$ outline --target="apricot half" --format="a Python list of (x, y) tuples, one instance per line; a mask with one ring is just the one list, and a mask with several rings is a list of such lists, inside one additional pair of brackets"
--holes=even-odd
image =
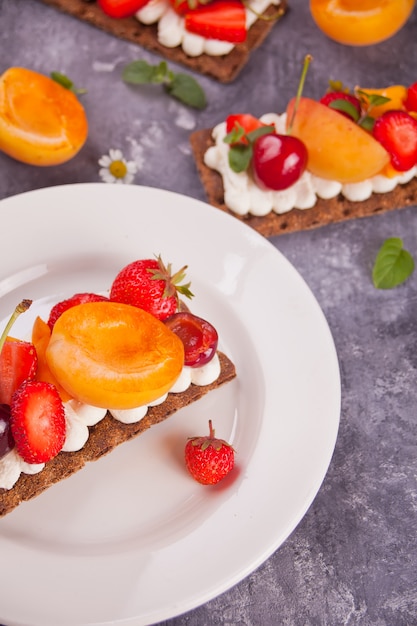
[(369, 45), (380, 42), (394, 35), (407, 21), (413, 10), (415, 0), (310, 0), (310, 8), (311, 14), (318, 27), (329, 37), (338, 42), (343, 44), (356, 46)]
[(105, 408), (128, 409), (150, 403), (168, 392), (181, 373), (184, 361), (184, 350), (182, 342), (166, 325), (150, 314), (134, 306), (111, 302), (94, 302), (74, 306), (63, 313), (55, 323), (46, 352), (46, 359), (51, 372), (66, 391), (78, 401)]
[[(291, 134), (303, 141), (308, 151), (308, 158), (307, 169), (316, 176), (345, 183), (359, 182), (378, 174), (390, 160), (388, 152), (371, 135), (352, 120), (321, 103), (308, 98), (300, 98), (299, 104), (292, 127)], [(287, 123), (291, 121), (295, 100), (293, 98), (287, 108)]]
[(87, 139), (88, 125), (85, 111), (75, 94), (48, 77), (25, 68), (14, 67), (8, 69), (0, 78), (0, 150), (17, 160), (31, 165), (48, 166), (60, 164), (69, 160), (81, 149)]

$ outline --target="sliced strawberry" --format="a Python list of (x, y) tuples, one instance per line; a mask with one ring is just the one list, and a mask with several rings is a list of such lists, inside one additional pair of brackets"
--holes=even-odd
[(417, 82), (416, 82), (409, 87), (407, 91), (407, 96), (405, 102), (404, 100), (404, 105), (408, 112), (417, 112)]
[(88, 302), (97, 302), (106, 301), (109, 299), (104, 296), (99, 295), (94, 293), (86, 293), (78, 293), (68, 299), (62, 301), (58, 303), (51, 309), (48, 321), (48, 324), (52, 331), (52, 329), (55, 323), (62, 313), (68, 309), (74, 306)]
[(10, 405), (11, 401), (12, 395), (25, 380), (34, 378), (36, 374), (38, 361), (36, 350), (32, 343), (18, 340), (7, 336), (0, 355), (0, 404), (6, 404)]
[(391, 157), (391, 165), (398, 171), (407, 171), (417, 164), (417, 120), (405, 111), (395, 110), (384, 112), (375, 122), (373, 130), (373, 135), (389, 153)]
[(11, 430), (17, 451), (24, 461), (28, 463), (45, 463), (57, 455), (61, 450), (65, 441), (66, 431), (65, 413), (62, 401), (54, 385), (45, 382), (35, 381), (29, 381), (22, 384), (12, 397), (10, 424)]
[(340, 91), (332, 91), (327, 93), (320, 99), (320, 103), (330, 107), (349, 118), (357, 121), (361, 114), (361, 104), (359, 99), (348, 93)]
[(211, 3), (189, 12), (185, 14), (185, 27), (188, 31), (202, 36), (206, 38), (216, 39), (226, 41), (233, 43), (240, 43), (245, 41), (247, 33), (246, 26), (246, 15), (244, 6), (240, 0), (215, 0)]
[(132, 16), (144, 6), (148, 3), (149, 0), (97, 0), (98, 4), (104, 13), (114, 18), (124, 18)]

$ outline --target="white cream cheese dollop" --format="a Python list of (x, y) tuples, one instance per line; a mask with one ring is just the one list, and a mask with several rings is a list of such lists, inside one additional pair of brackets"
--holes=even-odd
[[(170, 48), (181, 46), (187, 56), (195, 57), (205, 54), (212, 56), (221, 56), (230, 53), (234, 47), (233, 43), (203, 37), (187, 31), (184, 24), (184, 18), (176, 13), (168, 0), (150, 0), (143, 8), (136, 13), (136, 18), (142, 23), (146, 25), (158, 23), (158, 41), (164, 46)], [(245, 9), (247, 30), (257, 20), (257, 14), (262, 14), (271, 4), (279, 5), (281, 0), (251, 0), (250, 5), (251, 9)]]
[[(67, 452), (75, 452), (83, 448), (89, 437), (89, 426), (95, 425), (105, 417), (107, 410), (78, 402), (74, 398), (64, 403), (66, 426), (66, 438), (62, 451)], [(203, 386), (210, 384), (216, 380), (220, 373), (220, 363), (217, 353), (211, 361), (202, 367), (194, 368), (184, 366), (182, 372), (169, 393), (180, 393), (186, 390), (192, 384)], [(29, 464), (25, 462), (14, 448), (0, 459), (0, 488), (10, 490), (20, 477), (21, 473), (32, 474), (39, 472), (44, 468), (46, 464)], [(144, 418), (148, 411), (148, 404), (133, 409), (125, 410), (110, 410), (111, 415), (117, 420), (126, 424), (135, 423)], [(149, 406), (155, 406), (164, 402), (168, 394), (149, 404)]]
[[(226, 122), (222, 122), (214, 128), (212, 134), (215, 144), (207, 150), (204, 156), (204, 161), (207, 166), (219, 172), (223, 179), (225, 205), (232, 211), (241, 216), (249, 214), (256, 216), (264, 216), (273, 211), (278, 214), (283, 214), (295, 208), (300, 209), (310, 209), (317, 203), (317, 198), (328, 199), (335, 197), (340, 193), (349, 201), (363, 201), (367, 199), (374, 193), (387, 193), (393, 189), (399, 184), (405, 184), (417, 175), (417, 166), (406, 172), (391, 178), (380, 175), (357, 183), (343, 184), (336, 181), (326, 180), (315, 176), (306, 170), (299, 180), (289, 188), (282, 191), (264, 190), (258, 187), (252, 178), (246, 172), (236, 173), (232, 171), (228, 163), (229, 146), (223, 140), (226, 135)], [(270, 113), (262, 116), (261, 121), (267, 124), (274, 124), (277, 133), (286, 134), (286, 114), (278, 115)]]

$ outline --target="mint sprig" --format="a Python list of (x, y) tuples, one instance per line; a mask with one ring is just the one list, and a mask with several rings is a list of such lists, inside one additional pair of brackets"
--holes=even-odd
[(76, 88), (72, 80), (68, 78), (65, 74), (59, 73), (61, 72), (51, 71), (50, 75), (52, 79), (63, 87), (67, 89), (77, 95), (79, 95), (87, 93), (87, 90), (83, 88)]
[(373, 268), (372, 277), (374, 286), (379, 289), (390, 289), (404, 282), (414, 272), (414, 261), (412, 256), (408, 251), (403, 248), (403, 241), (399, 238), (388, 238), (382, 245), (377, 254)]
[(205, 93), (197, 81), (189, 75), (182, 73), (175, 73), (169, 69), (167, 63), (163, 61), (156, 65), (150, 65), (144, 60), (138, 60), (130, 63), (124, 67), (122, 74), (122, 78), (124, 82), (135, 85), (156, 84), (161, 84), (166, 92), (171, 96), (189, 106), (197, 109), (201, 109), (205, 108), (207, 103)]
[[(274, 125), (262, 126), (248, 133), (246, 133), (244, 129), (240, 124), (236, 124), (234, 128), (224, 137), (223, 141), (230, 145), (228, 156), (229, 167), (236, 173), (239, 173), (247, 170), (251, 161), (253, 153), (253, 145), (256, 139), (262, 135), (274, 133), (275, 129)], [(242, 141), (245, 137), (246, 141)]]

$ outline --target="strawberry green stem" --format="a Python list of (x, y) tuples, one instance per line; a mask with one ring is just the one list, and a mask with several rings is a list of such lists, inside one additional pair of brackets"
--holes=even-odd
[(32, 304), (32, 300), (25, 299), (20, 302), (16, 307), (9, 320), (0, 338), (0, 355), (9, 332), (15, 321), (21, 313), (25, 312)]
[(287, 129), (287, 134), (290, 135), (299, 103), (304, 87), (305, 79), (307, 74), (308, 68), (313, 57), (309, 53), (304, 60), (303, 68), (296, 96), (295, 104), (293, 110), (292, 116), (289, 125)]

